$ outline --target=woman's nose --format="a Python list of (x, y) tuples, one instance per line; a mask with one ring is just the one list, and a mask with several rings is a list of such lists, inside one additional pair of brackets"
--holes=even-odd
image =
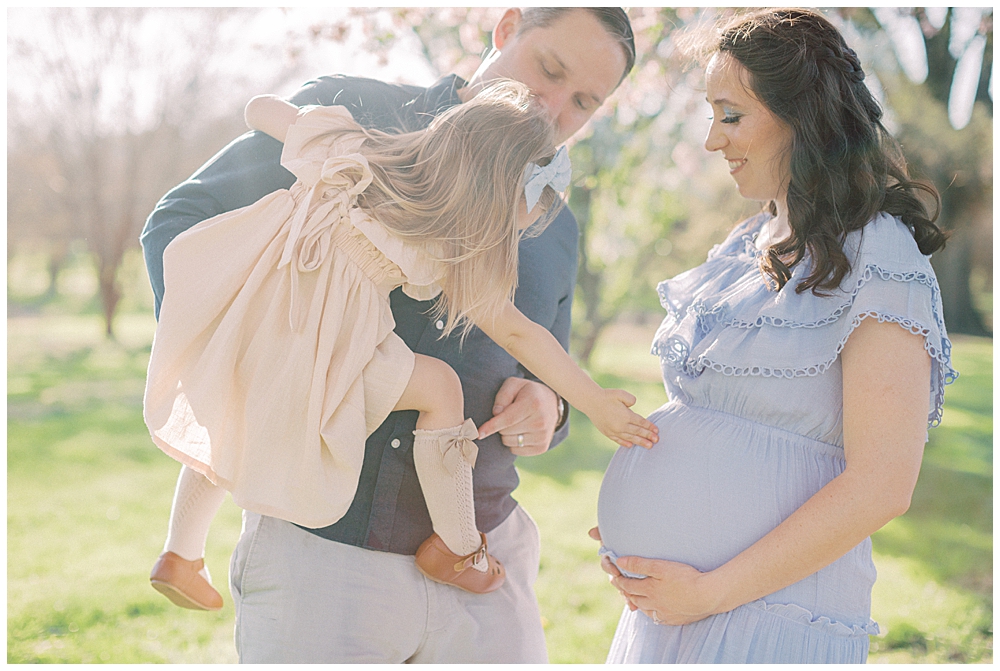
[(717, 127), (717, 123), (713, 121), (708, 131), (704, 144), (705, 149), (711, 152), (721, 150), (726, 144), (724, 135)]

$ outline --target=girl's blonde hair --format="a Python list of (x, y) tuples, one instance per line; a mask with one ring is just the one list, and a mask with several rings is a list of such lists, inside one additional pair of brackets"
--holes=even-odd
[[(498, 314), (505, 301), (512, 299), (517, 284), (518, 246), (522, 233), (518, 227), (518, 208), (524, 193), (525, 169), (529, 162), (545, 166), (554, 155), (554, 128), (544, 109), (533, 100), (527, 87), (515, 81), (502, 81), (485, 88), (472, 99), (451, 109), (436, 118), (426, 130), (394, 135), (376, 131), (363, 131), (367, 139), (360, 151), (368, 160), (374, 179), (358, 199), (358, 204), (394, 234), (412, 243), (428, 243), (429, 251), (445, 265), (441, 296), (433, 310), (433, 318), (446, 317), (445, 335), (460, 327), (464, 337), (472, 325), (467, 318), (470, 312), (486, 316)], [(563, 201), (549, 185), (538, 201), (546, 215), (527, 230), (529, 235), (538, 235), (554, 217)]]

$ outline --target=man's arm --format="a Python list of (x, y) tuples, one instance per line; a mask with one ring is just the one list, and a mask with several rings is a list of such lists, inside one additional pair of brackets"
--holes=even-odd
[[(518, 366), (524, 373), (524, 378), (514, 377), (506, 379), (495, 397), (492, 418), (479, 427), (484, 434), (500, 433), (502, 442), (517, 456), (527, 457), (540, 455), (565, 440), (569, 432), (569, 403), (541, 381), (519, 361)], [(564, 349), (568, 350), (570, 333), (572, 292), (560, 301), (555, 320), (549, 331)], [(569, 275), (575, 279), (575, 262)]]
[(528, 457), (542, 454), (566, 438), (568, 434), (568, 403), (547, 386), (533, 377), (510, 377), (504, 381), (494, 400), (493, 412), (494, 416), (480, 427), (481, 435), (500, 433), (501, 441), (516, 456)]
[[(189, 178), (166, 194), (151, 213), (140, 236), (154, 297), (154, 308), (157, 316), (164, 292), (162, 258), (164, 249), (176, 236), (195, 225), (216, 215), (244, 207), (279, 189), (291, 187), (295, 177), (279, 164), (283, 144), (261, 132), (249, 132), (234, 140), (208, 161)], [(290, 99), (294, 105), (360, 104), (359, 95), (343, 95), (346, 79), (338, 77), (321, 77), (302, 86)]]
[(281, 188), (287, 188), (294, 183), (294, 176), (280, 165), (281, 143), (261, 132), (252, 132), (239, 137), (218, 153), (189, 178), (166, 194), (157, 205), (147, 220), (140, 237), (155, 301), (155, 311), (157, 316), (163, 295), (163, 275), (162, 258), (164, 249), (176, 236), (197, 224), (218, 214), (250, 205), (266, 195)]

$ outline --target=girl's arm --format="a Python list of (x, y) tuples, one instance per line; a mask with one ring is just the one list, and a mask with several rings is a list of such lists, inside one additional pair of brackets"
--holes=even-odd
[(630, 447), (637, 444), (649, 448), (656, 441), (658, 429), (654, 424), (628, 409), (635, 403), (635, 397), (622, 390), (606, 390), (595, 383), (584, 371), (579, 368), (555, 338), (544, 328), (525, 317), (510, 301), (495, 319), (485, 318), (472, 320), (491, 338), (572, 405), (586, 414), (602, 433), (620, 445)]
[(718, 569), (703, 574), (686, 564), (635, 557), (620, 558), (617, 565), (628, 571), (649, 576), (643, 580), (615, 577), (613, 581), (633, 606), (669, 625), (681, 625), (727, 611), (793, 584), (832, 563), (908, 508), (921, 464), (929, 410), (930, 361), (921, 336), (910, 333), (898, 325), (869, 318), (859, 324), (842, 351), (845, 469), (771, 532)]
[(248, 103), (245, 109), (245, 120), (248, 127), (254, 130), (262, 131), (281, 142), (284, 142), (288, 128), (294, 123), (300, 110), (298, 107), (274, 95), (267, 94), (255, 97)]

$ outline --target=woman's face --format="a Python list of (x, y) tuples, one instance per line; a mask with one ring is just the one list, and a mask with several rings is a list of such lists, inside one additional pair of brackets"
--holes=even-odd
[(792, 137), (791, 129), (766, 108), (743, 82), (749, 81), (749, 74), (739, 62), (727, 54), (719, 53), (710, 60), (706, 73), (707, 99), (713, 110), (712, 122), (705, 143), (706, 150), (722, 152), (729, 164), (730, 173), (736, 182), (741, 195), (749, 199), (764, 201), (771, 200), (784, 201), (790, 177), (789, 160)]

